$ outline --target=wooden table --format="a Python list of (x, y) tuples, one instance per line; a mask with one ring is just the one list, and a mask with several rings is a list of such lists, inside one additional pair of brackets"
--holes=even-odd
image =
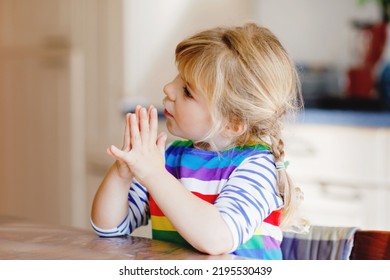
[(223, 259), (227, 260), (242, 259), (242, 258), (232, 255), (211, 256), (203, 254), (189, 248), (185, 248), (175, 244), (139, 237), (132, 236), (111, 238), (100, 238), (91, 230), (80, 229), (76, 228), (38, 223), (16, 218), (0, 216), (0, 259), (5, 260), (103, 260), (111, 259), (116, 260), (132, 259), (139, 260), (160, 260), (164, 259), (177, 260), (219, 260)]

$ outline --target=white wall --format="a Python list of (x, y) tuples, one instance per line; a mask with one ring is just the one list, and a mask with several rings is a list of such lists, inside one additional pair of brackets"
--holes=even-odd
[(143, 100), (147, 103), (151, 102), (157, 106), (161, 105), (163, 86), (177, 74), (174, 62), (174, 51), (176, 46), (181, 40), (195, 32), (205, 28), (213, 27), (217, 25), (232, 25), (241, 24), (248, 20), (253, 19), (253, 0), (247, 0), (142, 0), (125, 1), (126, 5), (124, 11), (125, 17), (125, 93), (129, 102), (133, 104)]
[(296, 61), (301, 63), (323, 65), (331, 65), (340, 68), (344, 68), (354, 61), (353, 51), (356, 46), (356, 33), (352, 27), (351, 20), (375, 20), (380, 18), (380, 13), (378, 8), (374, 3), (377, 1), (372, 1), (362, 6), (358, 4), (358, 0), (329, 0), (325, 1), (321, 0), (260, 0), (254, 2), (257, 7), (255, 9), (259, 23), (267, 26), (276, 34)]
[(223, 24), (228, 25), (241, 24), (249, 20), (256, 21), (270, 28), (279, 38), (296, 61), (300, 63), (330, 66), (344, 70), (354, 60), (353, 53), (356, 43), (351, 23), (352, 19), (370, 20), (379, 18), (378, 8), (372, 2), (360, 7), (357, 0), (241, 0), (130, 0), (125, 2), (124, 16), (125, 20), (125, 68), (124, 85), (127, 104), (131, 107), (136, 104), (141, 103), (161, 105), (162, 93), (162, 87), (175, 75), (174, 50), (177, 43), (187, 36), (199, 30)]

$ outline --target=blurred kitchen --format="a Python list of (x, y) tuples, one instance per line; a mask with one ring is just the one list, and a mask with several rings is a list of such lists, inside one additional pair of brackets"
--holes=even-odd
[(255, 21), (270, 28), (280, 39), (297, 63), (301, 76), (306, 108), (295, 121), (286, 125), (286, 156), (290, 163), (288, 170), (307, 196), (301, 211), (315, 224), (342, 226), (357, 226), (368, 229), (390, 229), (390, 37), (387, 14), (381, 4), (389, 1), (362, 0), (151, 0), (0, 0), (0, 214), (24, 217), (45, 222), (89, 228), (89, 214), (93, 195), (112, 160), (105, 152), (110, 143), (121, 146), (124, 114), (138, 104), (153, 104), (161, 108), (162, 87), (175, 76), (174, 49), (180, 40), (198, 30), (217, 25), (235, 25), (250, 21)]

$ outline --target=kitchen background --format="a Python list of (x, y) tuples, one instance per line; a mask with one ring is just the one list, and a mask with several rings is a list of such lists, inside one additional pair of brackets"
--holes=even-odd
[(45, 222), (89, 228), (89, 214), (93, 196), (112, 159), (104, 152), (109, 144), (121, 145), (124, 113), (139, 103), (161, 105), (162, 87), (175, 76), (174, 48), (181, 39), (199, 30), (217, 25), (232, 25), (255, 21), (270, 28), (280, 39), (295, 60), (300, 70), (306, 108), (295, 121), (286, 124), (286, 156), (290, 163), (288, 170), (305, 193), (305, 201), (300, 211), (315, 224), (345, 226), (390, 230), (390, 116), (386, 69), (390, 56), (390, 42), (381, 49), (381, 39), (375, 53), (380, 57), (367, 67), (365, 56), (378, 36), (369, 28), (382, 21), (383, 17), (377, 1), (339, 0), (141, 0), (0, 0), (0, 215), (18, 216)]

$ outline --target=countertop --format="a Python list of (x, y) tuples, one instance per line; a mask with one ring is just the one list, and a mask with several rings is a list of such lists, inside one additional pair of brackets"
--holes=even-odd
[(176, 244), (154, 240), (147, 238), (130, 236), (111, 238), (100, 238), (94, 232), (84, 229), (39, 223), (17, 218), (0, 216), (0, 260), (111, 260), (191, 260), (228, 260), (243, 259), (243, 258), (231, 255), (212, 256), (200, 253), (190, 248), (186, 248)]
[(370, 127), (385, 127), (390, 128), (390, 111), (377, 111), (379, 112), (370, 111), (339, 110), (319, 109), (311, 108), (307, 108), (300, 112), (297, 119), (297, 123), (320, 124), (345, 125), (353, 126)]

